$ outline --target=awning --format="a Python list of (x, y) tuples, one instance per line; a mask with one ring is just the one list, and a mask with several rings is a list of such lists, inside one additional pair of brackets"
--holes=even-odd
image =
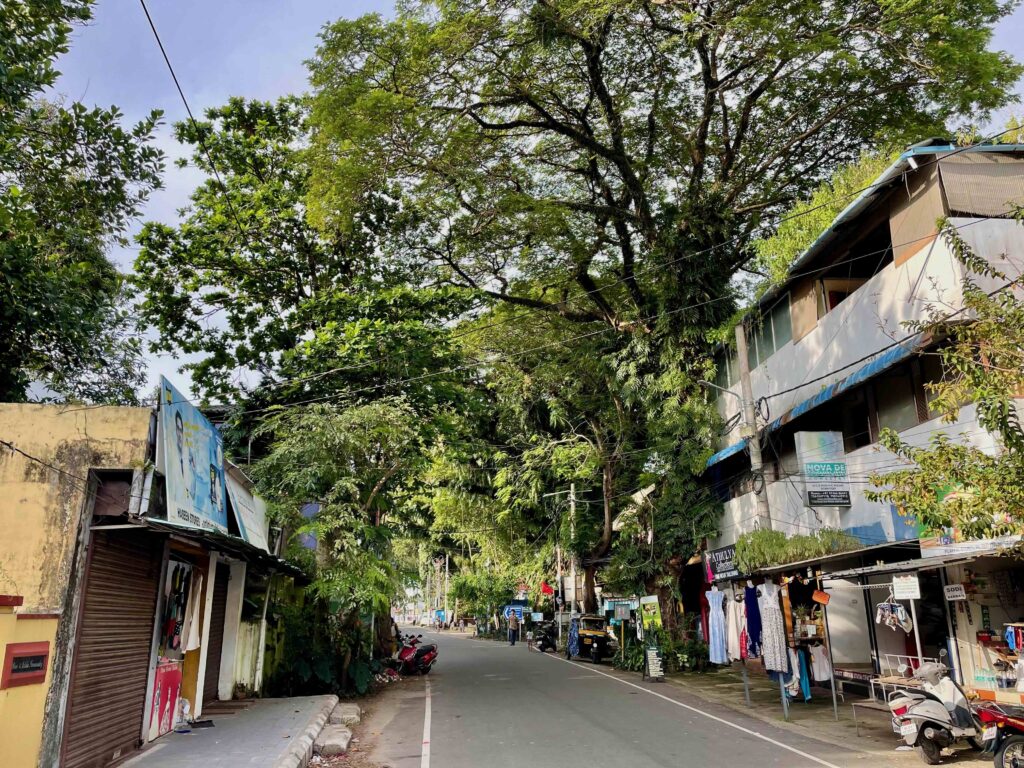
[[(766, 433), (774, 432), (789, 422), (808, 412), (843, 393), (860, 385), (910, 356), (927, 344), (928, 340), (920, 334), (915, 334), (876, 357), (870, 362), (843, 378), (826, 387), (812, 397), (803, 401), (765, 426), (762, 431)], [(706, 466), (710, 467), (728, 457), (742, 450), (746, 444), (744, 439), (716, 453), (708, 459)]]
[(864, 576), (882, 575), (930, 570), (948, 566), (968, 563), (978, 558), (995, 554), (997, 550), (991, 550), (959, 555), (949, 555), (933, 557), (925, 557), (917, 559), (851, 569), (825, 574), (822, 577), (826, 580), (854, 579)]
[(212, 549), (226, 553), (268, 570), (278, 571), (307, 581), (309, 577), (303, 570), (281, 558), (259, 549), (240, 537), (210, 529), (200, 529), (169, 521), (145, 517), (123, 524), (101, 525), (93, 526), (93, 529), (124, 529), (129, 527), (146, 528), (158, 532), (179, 535), (205, 544)]

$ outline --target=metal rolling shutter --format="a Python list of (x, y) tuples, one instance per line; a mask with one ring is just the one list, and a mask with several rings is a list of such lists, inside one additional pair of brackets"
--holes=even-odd
[(163, 548), (162, 539), (150, 533), (122, 531), (94, 531), (85, 585), (84, 601), (68, 700), (68, 709), (63, 746), (62, 768), (100, 768), (128, 754), (139, 745), (144, 712), (151, 645)]
[(203, 699), (204, 703), (217, 700), (219, 673), (221, 664), (228, 585), (230, 574), (230, 567), (224, 563), (217, 563), (211, 612), (211, 622), (208, 640), (207, 658), (204, 678)]

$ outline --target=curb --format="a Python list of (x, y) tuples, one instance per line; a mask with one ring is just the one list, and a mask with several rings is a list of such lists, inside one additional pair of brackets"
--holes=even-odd
[(340, 700), (336, 695), (321, 696), (322, 701), (319, 710), (303, 731), (292, 743), (288, 751), (274, 763), (273, 768), (305, 768), (312, 756), (314, 741), (327, 722), (331, 712)]

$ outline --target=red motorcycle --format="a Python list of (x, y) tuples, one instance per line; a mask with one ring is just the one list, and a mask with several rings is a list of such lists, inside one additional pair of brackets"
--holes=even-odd
[(422, 635), (408, 635), (403, 637), (399, 634), (399, 640), (402, 644), (396, 654), (395, 659), (398, 664), (399, 671), (405, 674), (428, 674), (437, 659), (438, 653), (438, 648), (436, 644), (423, 644)]
[(1024, 707), (1001, 705), (987, 702), (985, 705), (977, 707), (975, 711), (982, 724), (981, 741), (986, 752), (994, 753), (994, 768), (1024, 768)]

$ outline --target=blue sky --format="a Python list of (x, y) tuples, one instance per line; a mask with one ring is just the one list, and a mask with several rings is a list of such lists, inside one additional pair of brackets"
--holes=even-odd
[[(193, 111), (198, 116), (205, 108), (221, 104), (230, 96), (269, 99), (306, 89), (305, 62), (314, 52), (317, 34), (324, 24), (342, 17), (355, 17), (370, 12), (391, 13), (392, 0), (278, 0), (146, 0)], [(170, 135), (168, 125), (185, 117), (185, 111), (159, 53), (138, 0), (98, 0), (92, 23), (75, 31), (70, 52), (57, 64), (62, 73), (55, 92), (69, 99), (104, 106), (116, 104), (129, 120), (140, 118), (154, 108), (164, 109), (166, 121), (159, 138), (169, 160), (164, 189), (154, 194), (143, 217), (171, 223), (199, 179), (194, 171), (177, 169), (171, 162), (182, 154)], [(1024, 9), (1020, 8), (997, 27), (993, 45), (1024, 61)], [(152, 381), (164, 373), (183, 390), (189, 390), (188, 377), (175, 372), (181, 361), (153, 356), (149, 367)], [(112, 254), (122, 268), (128, 269), (135, 252), (128, 250)], [(992, 124), (1001, 127), (1012, 108), (997, 116)]]

